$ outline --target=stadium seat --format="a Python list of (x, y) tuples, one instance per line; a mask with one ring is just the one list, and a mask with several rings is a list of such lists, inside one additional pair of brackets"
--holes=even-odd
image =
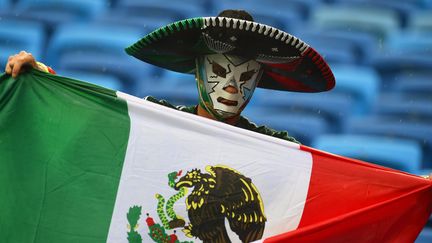
[(329, 152), (340, 155), (378, 164), (400, 170), (415, 174), (419, 173), (421, 168), (422, 154), (421, 147), (417, 142), (409, 140), (403, 139), (387, 138), (378, 136), (346, 135), (337, 134), (333, 135), (328, 134), (320, 136), (312, 143), (312, 147)]
[(418, 7), (416, 1), (404, 1), (382, 0), (333, 0), (339, 5), (361, 7), (365, 7), (379, 9), (386, 9), (394, 11), (398, 16), (400, 23), (401, 27), (405, 27), (407, 23), (407, 20), (410, 14)]
[(142, 31), (143, 35), (149, 33), (158, 28), (162, 26), (170, 23), (175, 21), (175, 19), (158, 19), (148, 18), (145, 16), (130, 16), (126, 13), (121, 13), (114, 11), (110, 11), (95, 18), (92, 22), (92, 26), (111, 26), (115, 28), (132, 28)]
[(303, 20), (306, 20), (309, 16), (311, 11), (321, 3), (321, 1), (313, 0), (292, 0), (288, 1), (284, 0), (270, 0), (266, 1), (256, 0), (243, 0), (239, 1), (225, 0), (219, 0), (215, 5), (219, 10), (226, 9), (243, 9), (253, 12), (271, 14), (282, 17), (287, 13), (293, 12), (298, 13)]
[(168, 88), (174, 88), (183, 86), (187, 86), (191, 88), (192, 89), (197, 89), (196, 83), (194, 75), (181, 73), (167, 70), (159, 79), (160, 84)]
[(398, 29), (399, 25), (398, 17), (395, 11), (387, 9), (380, 9), (367, 7), (345, 6), (337, 6), (324, 6), (316, 8), (311, 17), (311, 23), (314, 25), (323, 29), (337, 29), (355, 32), (365, 32), (373, 34), (378, 39), (384, 38), (394, 31)]
[(273, 26), (280, 29), (287, 31), (297, 25), (304, 20), (310, 11), (309, 1), (282, 1), (278, 0), (264, 1), (259, 1), (255, 0), (251, 1), (246, 1), (218, 1), (215, 5), (217, 10), (212, 14), (217, 15), (221, 10), (228, 9), (243, 9), (250, 13), (253, 17), (254, 21)]
[(72, 24), (70, 25), (64, 25), (57, 29), (50, 42), (47, 52), (46, 63), (56, 67), (61, 59), (63, 55), (70, 53), (95, 54), (100, 53), (107, 55), (114, 55), (122, 57), (126, 57), (127, 55), (124, 50), (124, 48), (134, 43), (142, 37), (143, 35), (141, 31), (135, 29), (123, 28), (115, 28), (111, 26), (102, 27), (100, 26), (92, 26), (80, 24)]
[(153, 86), (147, 86), (145, 89), (141, 90), (139, 97), (144, 97), (149, 95), (154, 97), (160, 100), (166, 100), (174, 105), (198, 105), (198, 91), (195, 89), (193, 89), (189, 86), (184, 86), (168, 89), (165, 87), (157, 85)]
[(344, 65), (332, 65), (332, 70), (335, 76), (336, 80), (336, 84), (335, 88), (331, 91), (329, 95), (336, 93), (343, 93), (351, 96), (355, 102), (355, 107), (353, 107), (353, 114), (359, 114), (359, 115), (368, 113), (376, 99), (377, 95), (379, 91), (380, 83), (380, 78), (378, 74), (372, 68), (364, 66)]
[(383, 116), (367, 116), (369, 117), (353, 118), (349, 119), (346, 123), (345, 129), (345, 133), (354, 134), (379, 135), (394, 138), (404, 138), (417, 141), (422, 146), (423, 152), (423, 168), (432, 168), (432, 126), (430, 122), (406, 121), (399, 118), (395, 118)]
[(100, 86), (110, 89), (118, 91), (122, 91), (124, 92), (123, 86), (121, 81), (116, 78), (115, 76), (104, 74), (97, 74), (89, 72), (73, 71), (68, 70), (64, 70), (58, 69), (60, 70), (56, 70), (57, 74), (58, 75), (67, 77), (91, 83)]
[(3, 9), (1, 10), (9, 8), (12, 4), (11, 5), (11, 0), (0, 0), (0, 9)]
[(322, 93), (305, 93), (283, 92), (272, 91), (257, 89), (252, 100), (253, 104), (265, 108), (270, 108), (277, 112), (285, 114), (290, 114), (297, 113), (315, 115), (319, 116), (326, 120), (331, 126), (330, 131), (335, 132), (339, 131), (347, 118), (352, 115), (355, 103), (354, 99), (348, 95), (340, 93), (336, 93), (330, 94), (330, 92)]
[(355, 43), (346, 40), (346, 39), (333, 36), (321, 35), (317, 33), (309, 33), (301, 33), (297, 35), (300, 39), (304, 41), (310, 45), (322, 55), (325, 60), (329, 63), (335, 63), (354, 64), (359, 62), (357, 54), (357, 47)]
[(264, 125), (269, 127), (278, 131), (287, 131), (289, 135), (294, 137), (300, 142), (305, 145), (310, 145), (315, 137), (328, 132), (328, 128), (327, 121), (322, 116), (310, 114), (292, 113), (281, 113), (277, 111), (270, 108), (261, 108), (247, 107), (242, 115), (246, 117), (259, 126)]
[(140, 0), (124, 0), (120, 1), (115, 9), (115, 11), (119, 13), (126, 14), (129, 16), (144, 16), (149, 19), (168, 20), (168, 22), (176, 21), (182, 19), (203, 16), (207, 15), (204, 7), (205, 5), (205, 1), (202, 2), (203, 5), (200, 5), (200, 2), (196, 1), (188, 0), (174, 0), (169, 2), (169, 4), (163, 1), (153, 0), (148, 0), (144, 1)]
[(395, 77), (395, 79), (391, 87), (392, 91), (400, 93), (405, 96), (411, 98), (421, 99), (432, 100), (432, 84), (431, 82), (432, 72), (427, 72), (407, 73), (403, 73)]
[(379, 73), (382, 79), (383, 83), (383, 88), (387, 88), (386, 86), (391, 84), (395, 77), (403, 73), (412, 73), (430, 71), (432, 68), (432, 56), (428, 55), (422, 55), (418, 54), (408, 55), (405, 53), (397, 53), (388, 51), (386, 52), (376, 53), (372, 53), (370, 60), (370, 65), (376, 69)]
[(6, 18), (0, 20), (0, 65), (3, 67), (6, 63), (9, 56), (18, 53), (22, 50), (27, 50), (25, 51), (32, 53), (36, 57), (42, 56), (43, 48), (45, 40), (46, 39), (43, 25), (39, 23), (35, 22), (15, 20), (10, 20)]
[(427, 33), (423, 32), (405, 31), (398, 32), (390, 35), (385, 44), (385, 48), (387, 52), (396, 53), (401, 53), (407, 55), (415, 55), (428, 54), (432, 54), (432, 27), (431, 32)]
[[(166, 70), (159, 75), (155, 75), (151, 78), (146, 80), (141, 80), (139, 90), (137, 90), (139, 97), (142, 97), (150, 95), (160, 99), (165, 99), (173, 102), (173, 104), (180, 105), (192, 105), (192, 104), (196, 105), (198, 101), (198, 95), (197, 88), (194, 75), (189, 74), (185, 74)], [(183, 94), (185, 97), (181, 98)]]
[(432, 33), (432, 9), (425, 10), (423, 9), (418, 9), (420, 10), (416, 11), (411, 14), (409, 19), (407, 28), (415, 32), (420, 32), (420, 33), (424, 32), (428, 33)]
[(424, 228), (420, 233), (418, 237), (415, 241), (415, 243), (428, 243), (432, 242), (432, 229), (430, 228)]
[(199, 2), (192, 0), (188, 0), (182, 1), (178, 0), (172, 1), (168, 4), (162, 1), (152, 0), (145, 1), (135, 0), (124, 0), (117, 3), (116, 7), (109, 12), (98, 17), (94, 22), (95, 24), (104, 25), (108, 25), (116, 27), (131, 27), (139, 29), (143, 32), (143, 35), (149, 33), (154, 30), (165, 25), (182, 19), (193, 17), (206, 16), (206, 11), (209, 7), (203, 7), (209, 5), (208, 1)]
[[(369, 33), (365, 32), (355, 32), (343, 30), (335, 29), (327, 29), (319, 28), (315, 26), (311, 25), (297, 25), (296, 27), (291, 29), (291, 33), (310, 44), (321, 53), (325, 56), (327, 54), (321, 52), (326, 51), (324, 45), (324, 48), (320, 48), (320, 43), (319, 41), (320, 37), (328, 38), (330, 40), (334, 40), (338, 43), (342, 42), (351, 44), (353, 48), (349, 54), (345, 49), (337, 48), (336, 44), (332, 44), (333, 48), (332, 49), (333, 53), (342, 52), (346, 52), (345, 56), (348, 55), (354, 59), (356, 64), (361, 64), (368, 63), (369, 53), (375, 52), (378, 47), (378, 43), (373, 35)], [(334, 61), (330, 60), (326, 57), (326, 60), (332, 63), (350, 63), (348, 62), (344, 62), (344, 59)], [(316, 41), (313, 43), (309, 43), (308, 37), (310, 36)]]
[(108, 6), (107, 2), (104, 0), (94, 0), (90, 1), (86, 0), (20, 0), (17, 4), (15, 9), (17, 13), (19, 13), (22, 18), (36, 20), (45, 23), (51, 28), (53, 28), (59, 24), (69, 22), (82, 22), (90, 19), (107, 10)]
[[(121, 80), (125, 91), (131, 94), (135, 94), (138, 88), (137, 82), (144, 77), (148, 77), (150, 79), (156, 75), (154, 67), (129, 56), (124, 56), (112, 55), (101, 53), (92, 54), (92, 53), (67, 53), (62, 56), (57, 66), (62, 70), (75, 71), (83, 71), (98, 74), (108, 74), (116, 77)], [(142, 88), (144, 86), (138, 86)]]
[[(381, 94), (379, 98), (373, 108), (373, 112), (378, 115), (388, 116), (404, 120), (424, 122), (432, 122), (432, 99), (418, 99), (412, 98), (399, 93), (388, 93), (384, 94)], [(432, 86), (431, 84), (428, 86)]]

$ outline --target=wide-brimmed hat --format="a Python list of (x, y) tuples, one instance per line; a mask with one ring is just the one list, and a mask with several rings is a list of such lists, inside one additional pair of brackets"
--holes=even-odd
[(318, 92), (330, 90), (335, 86), (335, 80), (333, 74), (325, 60), (310, 46), (298, 38), (286, 32), (270, 26), (252, 21), (218, 15), (218, 17), (202, 17), (186, 19), (169, 24), (150, 33), (134, 44), (125, 49), (127, 53), (145, 62), (173, 71), (194, 74), (196, 68), (195, 59), (199, 56), (217, 53), (235, 55), (253, 59), (263, 64), (264, 71), (258, 87), (270, 89), (303, 92)]

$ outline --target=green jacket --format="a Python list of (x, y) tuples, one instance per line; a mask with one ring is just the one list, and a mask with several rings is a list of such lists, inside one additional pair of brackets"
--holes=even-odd
[[(288, 132), (284, 131), (277, 131), (266, 126), (258, 126), (254, 123), (251, 122), (246, 118), (242, 116), (241, 115), (239, 120), (235, 126), (241, 128), (256, 132), (267, 135), (297, 143), (299, 143), (296, 139), (288, 135)], [(144, 98), (145, 100), (178, 110), (190, 113), (196, 114), (197, 112), (197, 106), (175, 106), (171, 104), (165, 100), (159, 100), (151, 96), (148, 96)]]

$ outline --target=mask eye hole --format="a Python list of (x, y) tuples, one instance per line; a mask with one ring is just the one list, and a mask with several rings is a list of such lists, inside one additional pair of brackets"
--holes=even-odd
[(212, 70), (214, 74), (223, 78), (226, 78), (226, 69), (217, 63), (215, 62), (213, 62), (212, 65)]
[(251, 79), (255, 73), (255, 70), (251, 70), (249, 71), (243, 72), (240, 77), (240, 81), (247, 81)]

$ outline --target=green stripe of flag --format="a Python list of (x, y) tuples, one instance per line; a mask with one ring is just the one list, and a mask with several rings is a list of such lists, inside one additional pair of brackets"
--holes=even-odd
[(127, 112), (127, 103), (116, 97), (114, 91), (66, 78), (32, 70), (15, 80), (7, 75), (0, 76), (0, 206), (1, 210), (0, 225), (1, 242), (104, 242), (107, 236), (129, 135), (130, 121)]

